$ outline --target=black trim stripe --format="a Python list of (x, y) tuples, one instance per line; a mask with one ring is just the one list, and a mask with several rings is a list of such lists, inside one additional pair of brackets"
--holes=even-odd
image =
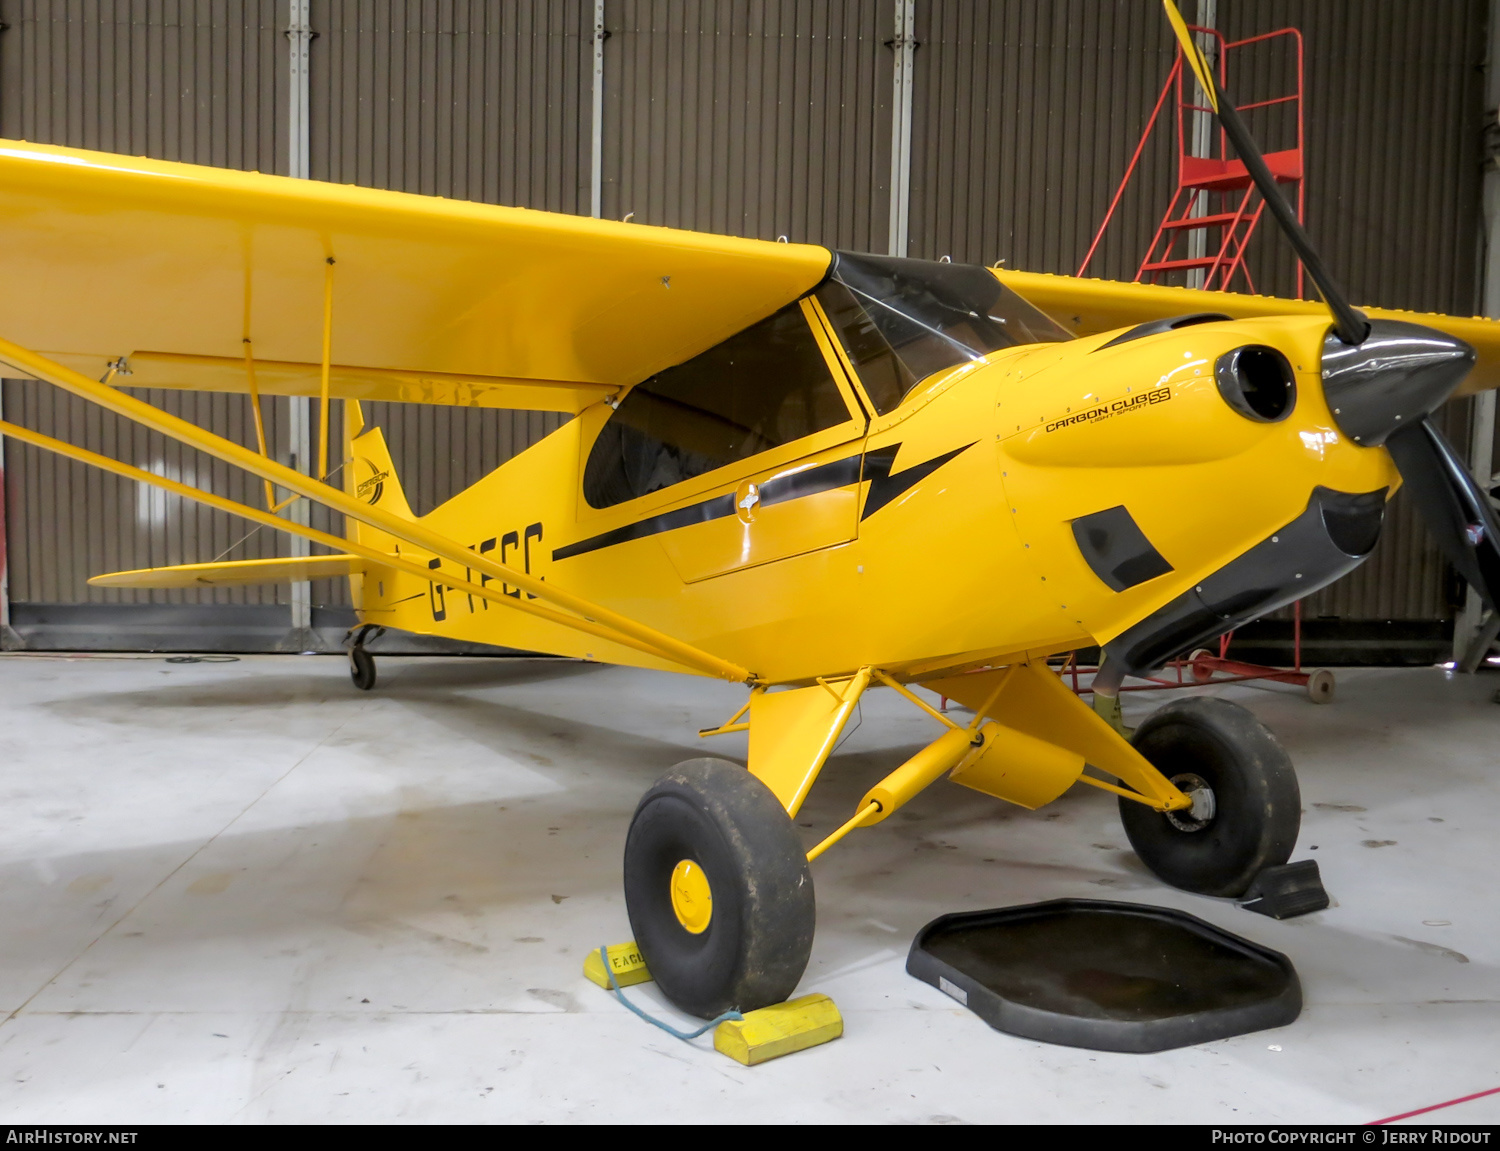
[(648, 518), (554, 550), (551, 557), (556, 561), (698, 523), (708, 522), (734, 515), (734, 494), (727, 494), (666, 513)]
[(860, 483), (862, 456), (858, 454), (770, 480), (759, 487), (760, 505), (764, 507)]
[[(862, 478), (872, 480), (861, 519), (865, 519), (974, 444), (972, 443), (893, 475), (889, 473), (901, 445), (896, 444), (862, 456), (858, 454), (772, 479), (759, 487), (760, 505), (765, 507), (861, 483)], [(725, 494), (624, 526), (554, 550), (551, 559), (557, 561), (688, 526), (735, 515), (735, 494)]]

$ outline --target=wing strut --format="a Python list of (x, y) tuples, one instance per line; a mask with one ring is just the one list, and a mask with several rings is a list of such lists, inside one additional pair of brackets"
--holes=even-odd
[[(305, 475), (9, 341), (0, 338), (0, 361), (148, 428), (222, 460), (464, 568), (479, 571), (577, 615), (554, 611), (518, 598), (494, 594), (491, 589), (432, 570), (413, 571), (428, 582), (436, 582), (547, 618), (561, 625), (618, 642), (694, 670), (735, 682), (757, 683), (753, 672), (468, 548), (422, 524), (387, 513), (310, 476)], [(214, 506), (240, 516), (350, 553), (363, 555), (383, 565), (408, 570), (395, 557), (196, 489), (7, 423), (0, 423), (0, 431), (29, 443)]]

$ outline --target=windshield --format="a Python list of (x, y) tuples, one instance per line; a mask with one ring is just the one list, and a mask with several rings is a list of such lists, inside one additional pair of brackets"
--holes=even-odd
[(816, 292), (879, 415), (894, 410), (918, 382), (940, 370), (978, 359), (995, 350), (1027, 344), (1064, 341), (1074, 337), (1039, 310), (999, 282), (989, 270), (978, 266), (837, 252), (829, 280)]

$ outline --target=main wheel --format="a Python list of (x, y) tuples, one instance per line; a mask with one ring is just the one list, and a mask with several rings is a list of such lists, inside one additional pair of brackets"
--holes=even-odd
[(814, 890), (806, 855), (791, 819), (769, 788), (744, 768), (722, 760), (703, 758), (682, 762), (661, 778), (640, 800), (628, 833), (624, 858), (624, 888), (628, 915), (636, 942), (655, 982), (670, 1001), (687, 1012), (709, 1019), (730, 1009), (749, 1011), (788, 999), (806, 968), (814, 931)]
[(377, 676), (374, 657), (362, 646), (357, 645), (350, 649), (350, 673), (353, 684), (361, 690), (367, 691), (372, 690), (375, 685)]
[(1240, 896), (1263, 868), (1287, 862), (1300, 829), (1300, 793), (1290, 759), (1271, 733), (1245, 708), (1221, 699), (1200, 697), (1176, 701), (1155, 711), (1136, 731), (1132, 741), (1136, 749), (1193, 801), (1192, 808), (1163, 814), (1129, 799), (1119, 800), (1123, 827), (1137, 855), (1157, 876), (1175, 887), (1213, 896)]

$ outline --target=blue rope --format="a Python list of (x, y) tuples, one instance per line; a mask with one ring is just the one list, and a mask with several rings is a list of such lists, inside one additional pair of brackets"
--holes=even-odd
[(608, 956), (608, 945), (600, 947), (599, 953), (614, 994), (623, 1005), (640, 1018), (658, 1027), (681, 1040), (687, 1041), (697, 1038), (725, 1021), (744, 1019), (740, 1012), (732, 1010), (725, 1012), (696, 1030), (689, 1032), (680, 1031), (659, 1019), (648, 1014), (626, 998), (617, 980)]

